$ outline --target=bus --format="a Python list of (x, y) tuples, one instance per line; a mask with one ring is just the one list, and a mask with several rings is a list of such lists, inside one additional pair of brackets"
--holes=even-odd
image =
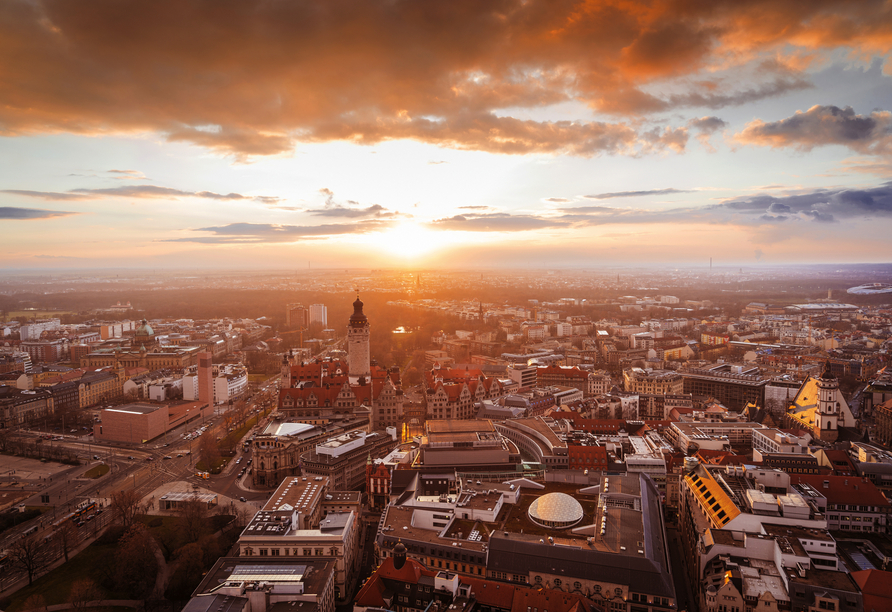
[(84, 517), (93, 512), (97, 508), (97, 504), (95, 500), (86, 500), (79, 503), (73, 512), (67, 514), (53, 523), (53, 528), (58, 528), (68, 521), (72, 521), (78, 525), (83, 521)]

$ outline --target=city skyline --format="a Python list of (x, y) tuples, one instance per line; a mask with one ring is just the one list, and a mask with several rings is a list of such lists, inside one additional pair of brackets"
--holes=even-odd
[(135, 7), (109, 1), (78, 4), (14, 1), (0, 5), (3, 50), (0, 60), (0, 216), (5, 230), (0, 269), (110, 268), (559, 267), (581, 268), (692, 264), (724, 266), (889, 262), (892, 258), (888, 230), (892, 216), (892, 26), (886, 2), (810, 3), (792, 2), (681, 4), (510, 2), (437, 5), (402, 3), (242, 4), (224, 9), (187, 1)]

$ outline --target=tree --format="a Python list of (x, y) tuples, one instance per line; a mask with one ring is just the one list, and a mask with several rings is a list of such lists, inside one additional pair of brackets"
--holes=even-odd
[(204, 567), (203, 554), (201, 547), (198, 543), (193, 542), (185, 545), (176, 551), (176, 565), (167, 594), (169, 598), (178, 599), (187, 599), (191, 592), (200, 581)]
[(124, 590), (132, 597), (138, 599), (144, 599), (149, 595), (154, 587), (158, 568), (158, 563), (155, 553), (155, 544), (146, 527), (140, 523), (134, 523), (121, 539), (115, 551), (116, 579), (116, 585)]
[(125, 531), (129, 529), (135, 521), (136, 517), (140, 512), (140, 496), (135, 489), (126, 489), (112, 493), (110, 506), (115, 522), (121, 525)]
[(32, 533), (32, 535), (24, 537), (15, 542), (9, 549), (10, 558), (15, 566), (24, 571), (28, 574), (28, 581), (29, 585), (33, 583), (34, 577), (45, 567), (47, 562), (45, 541)]
[(54, 534), (55, 539), (59, 542), (62, 551), (66, 562), (69, 560), (69, 551), (76, 545), (77, 539), (77, 530), (73, 523), (69, 520), (65, 520), (58, 528)]
[(23, 604), (22, 609), (34, 612), (41, 612), (46, 610), (46, 603), (43, 595), (39, 593), (35, 593), (27, 598)]
[(216, 442), (210, 434), (202, 435), (199, 441), (199, 460), (203, 462), (207, 470), (210, 471), (217, 466), (220, 459), (220, 453)]
[(83, 578), (72, 583), (68, 598), (68, 601), (74, 609), (82, 612), (88, 609), (92, 602), (102, 601), (102, 592), (92, 579), (87, 578)]
[(196, 499), (184, 501), (180, 509), (180, 532), (186, 543), (192, 543), (197, 542), (205, 532), (206, 528), (208, 515), (207, 505), (203, 502)]

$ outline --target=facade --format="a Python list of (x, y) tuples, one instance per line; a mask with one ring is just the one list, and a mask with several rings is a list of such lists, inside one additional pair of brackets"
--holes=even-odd
[(96, 372), (84, 375), (78, 380), (79, 394), (79, 407), (83, 409), (92, 406), (123, 396), (123, 384), (126, 379), (124, 369), (118, 366), (114, 372)]
[(335, 490), (351, 491), (361, 489), (366, 482), (366, 468), (368, 461), (388, 455), (398, 444), (396, 429), (388, 433), (357, 431), (346, 433), (318, 444), (314, 449), (301, 455), (300, 466), (302, 474), (308, 476), (322, 476), (327, 478)]
[(44, 389), (30, 390), (23, 390), (10, 386), (2, 385), (0, 389), (0, 429), (22, 426), (33, 420), (47, 416), (53, 413), (53, 404), (52, 397), (49, 391)]
[(659, 395), (679, 395), (684, 393), (684, 380), (680, 374), (671, 370), (647, 370), (640, 368), (631, 368), (623, 371), (624, 391), (633, 393)]
[(327, 328), (328, 324), (327, 313), (327, 307), (322, 304), (313, 304), (309, 306), (309, 323), (319, 323), (323, 328)]
[(325, 477), (286, 477), (266, 504), (253, 518), (240, 536), (238, 543), (240, 557), (253, 557), (261, 564), (268, 557), (290, 557), (294, 563), (328, 560), (334, 562), (334, 584), (335, 598), (341, 601), (351, 593), (358, 569), (359, 517), (355, 512), (336, 512), (326, 508), (326, 498), (329, 494), (329, 482)]
[(295, 329), (306, 329), (309, 327), (310, 319), (310, 312), (307, 308), (300, 304), (288, 304), (286, 307), (286, 326)]
[(684, 380), (683, 392), (698, 396), (713, 397), (731, 410), (742, 411), (749, 402), (759, 406), (765, 406), (765, 389), (770, 379), (759, 374), (758, 368), (750, 367), (732, 366), (728, 364), (722, 364), (707, 369), (689, 368), (680, 372)]

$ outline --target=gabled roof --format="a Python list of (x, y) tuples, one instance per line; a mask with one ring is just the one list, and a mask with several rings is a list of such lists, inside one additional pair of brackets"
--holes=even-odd
[(855, 476), (818, 475), (798, 474), (791, 474), (791, 483), (796, 484), (801, 482), (810, 485), (827, 498), (828, 504), (838, 504), (888, 507), (892, 505), (879, 489), (871, 481)]

